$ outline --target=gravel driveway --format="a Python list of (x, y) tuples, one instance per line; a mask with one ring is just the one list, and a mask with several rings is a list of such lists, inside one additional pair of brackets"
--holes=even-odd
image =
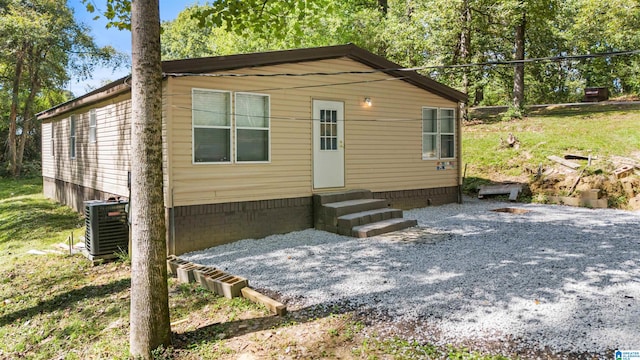
[[(311, 229), (257, 240), (251, 239), (183, 255), (188, 261), (214, 266), (249, 279), (252, 287), (276, 292), (289, 308), (345, 306), (385, 322), (377, 333), (400, 334), (439, 345), (450, 343), (460, 345), (492, 344), (489, 349), (502, 345), (538, 351), (600, 357), (609, 356), (614, 349), (640, 349), (640, 213), (544, 205), (503, 203), (485, 200), (467, 199), (463, 205), (454, 204), (406, 211), (404, 217), (418, 220), (418, 227), (367, 239), (355, 239)], [(521, 213), (496, 212), (491, 210), (508, 207), (527, 210)]]

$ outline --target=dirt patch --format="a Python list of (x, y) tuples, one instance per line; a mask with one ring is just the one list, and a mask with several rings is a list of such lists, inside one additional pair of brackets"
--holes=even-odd
[(530, 212), (530, 210), (523, 209), (519, 208), (497, 208), (499, 209), (494, 209), (490, 211), (497, 212), (514, 214), (525, 214)]
[(579, 197), (586, 193), (595, 191), (596, 199), (607, 199), (608, 207), (624, 209), (633, 209), (634, 198), (640, 195), (640, 163), (633, 158), (613, 157), (595, 160), (590, 165), (584, 162), (578, 170), (569, 169), (559, 164), (555, 164), (546, 168), (528, 184), (534, 199), (541, 201), (548, 197), (557, 196)]

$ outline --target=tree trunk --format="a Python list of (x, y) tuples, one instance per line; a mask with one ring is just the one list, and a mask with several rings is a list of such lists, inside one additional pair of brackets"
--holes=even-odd
[[(471, 43), (471, 10), (469, 6), (469, 0), (463, 0), (463, 8), (461, 14), (462, 30), (460, 33), (460, 64), (466, 64), (470, 63), (469, 55)], [(465, 94), (469, 94), (469, 67), (463, 67), (463, 90)], [(468, 113), (468, 106), (462, 106), (461, 113), (462, 120), (466, 121), (469, 118)]]
[(386, 16), (388, 12), (388, 0), (378, 0), (378, 5), (384, 17), (385, 16)]
[[(513, 98), (513, 105), (515, 109), (522, 109), (524, 105), (524, 62), (519, 62), (514, 67), (514, 75)], [(524, 8), (521, 20), (515, 29), (515, 56), (514, 60), (519, 61), (524, 60), (525, 56), (525, 38), (526, 16)]]
[(10, 107), (7, 152), (7, 156), (9, 163), (9, 171), (13, 177), (18, 177), (17, 168), (17, 119), (19, 102), (20, 80), (22, 76), (24, 59), (22, 55), (18, 54), (16, 61), (15, 73), (12, 86), (11, 95), (11, 103)]
[(132, 60), (132, 75), (131, 184), (131, 196), (132, 246), (130, 338), (130, 351), (132, 356), (150, 360), (152, 351), (158, 347), (170, 345), (171, 333), (169, 318), (166, 256), (165, 221), (163, 190), (161, 112), (162, 90), (161, 86), (162, 76), (160, 53), (160, 25), (158, 0), (136, 0), (131, 2)]
[[(22, 170), (25, 146), (31, 137), (30, 135), (34, 116), (33, 111), (33, 106), (36, 96), (40, 90), (39, 77), (39, 72), (40, 64), (37, 59), (42, 58), (41, 56), (32, 56), (30, 60), (31, 65), (30, 66), (31, 70), (29, 88), (29, 95), (26, 100), (23, 107), (22, 116), (23, 121), (22, 132), (18, 143), (16, 161), (16, 176), (20, 176)], [(37, 53), (32, 47), (32, 53)]]

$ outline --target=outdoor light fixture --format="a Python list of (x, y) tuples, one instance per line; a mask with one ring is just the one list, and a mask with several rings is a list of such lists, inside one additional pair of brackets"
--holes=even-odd
[(365, 97), (364, 100), (364, 102), (367, 107), (371, 107), (372, 105), (372, 101), (370, 97)]

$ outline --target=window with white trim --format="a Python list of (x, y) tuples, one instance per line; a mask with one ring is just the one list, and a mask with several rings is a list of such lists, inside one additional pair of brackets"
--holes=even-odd
[[(231, 92), (226, 91), (199, 89), (192, 89), (193, 163), (268, 162), (270, 159), (270, 100), (269, 95), (239, 92), (234, 94), (235, 111), (233, 117), (231, 113)], [(231, 144), (235, 144), (233, 154)]]
[(197, 89), (192, 89), (192, 115), (193, 163), (227, 163), (231, 161), (231, 92)]
[(236, 149), (235, 158), (237, 162), (265, 162), (270, 160), (269, 151), (270, 122), (269, 111), (269, 95), (245, 93), (235, 93), (235, 118), (236, 140)]
[(89, 143), (95, 143), (97, 138), (97, 122), (96, 109), (91, 109), (89, 113)]
[(75, 159), (76, 157), (76, 117), (75, 115), (71, 115), (69, 122), (70, 126), (69, 139), (69, 154), (71, 159)]
[(435, 159), (450, 159), (455, 158), (455, 110), (448, 108), (434, 108), (424, 107), (422, 110), (422, 158), (426, 160)]
[(50, 151), (51, 157), (55, 157), (55, 128), (54, 123), (53, 121), (50, 125), (51, 127), (50, 146)]

